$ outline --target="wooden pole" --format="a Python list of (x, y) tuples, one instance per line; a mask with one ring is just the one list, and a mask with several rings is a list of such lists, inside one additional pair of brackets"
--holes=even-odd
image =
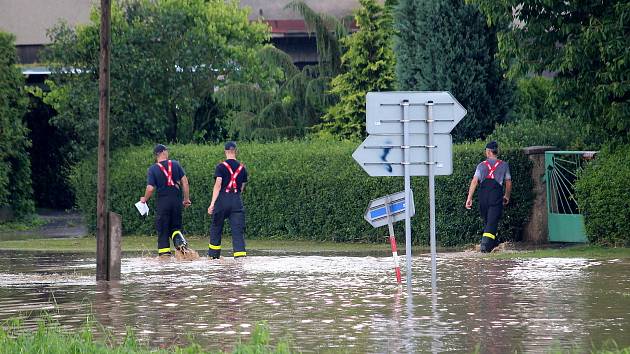
[(98, 149), (98, 174), (97, 197), (97, 259), (96, 280), (109, 280), (109, 254), (108, 205), (108, 171), (109, 149), (109, 93), (110, 65), (111, 4), (110, 0), (101, 0), (100, 45), (99, 82), (99, 126)]
[(107, 280), (112, 281), (121, 279), (121, 254), (122, 232), (122, 224), (121, 215), (113, 212), (109, 212), (109, 249), (108, 260), (109, 264)]

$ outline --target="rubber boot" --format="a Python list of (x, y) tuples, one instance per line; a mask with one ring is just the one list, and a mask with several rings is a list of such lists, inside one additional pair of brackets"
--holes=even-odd
[(181, 231), (174, 231), (172, 235), (173, 244), (176, 249), (179, 250), (187, 249), (188, 244)]
[(480, 251), (483, 253), (487, 253), (491, 252), (496, 245), (496, 240), (489, 237), (483, 236), (480, 245)]

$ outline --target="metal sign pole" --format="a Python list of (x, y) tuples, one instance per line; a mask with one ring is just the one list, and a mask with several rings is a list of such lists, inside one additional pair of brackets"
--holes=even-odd
[[(409, 147), (410, 143), (409, 120), (408, 112), (410, 104), (408, 100), (404, 100), (400, 103), (403, 107), (403, 117), (402, 121), (403, 125), (403, 146), (401, 146), (403, 153), (403, 159), (402, 164), (404, 168), (404, 180), (405, 202), (405, 206), (411, 205), (411, 192), (409, 164), (410, 158), (410, 151)], [(406, 207), (405, 212), (405, 225), (406, 247), (406, 263), (407, 267), (406, 276), (407, 285), (410, 290), (411, 284), (412, 279), (411, 274), (412, 270), (411, 265), (411, 226), (409, 208)]]
[(427, 114), (428, 148), (428, 162), (429, 194), (429, 202), (430, 206), (429, 210), (430, 216), (430, 239), (431, 261), (431, 273), (432, 289), (435, 289), (437, 276), (436, 267), (436, 241), (435, 218), (435, 189), (434, 172), (435, 162), (434, 158), (435, 146), (433, 140), (434, 140), (433, 111), (434, 101), (427, 101), (426, 106), (428, 111)]

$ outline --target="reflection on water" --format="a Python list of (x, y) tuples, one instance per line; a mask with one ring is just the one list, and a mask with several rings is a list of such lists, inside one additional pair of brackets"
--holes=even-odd
[(396, 285), (390, 258), (304, 256), (250, 257), (240, 262), (226, 261), (162, 262), (152, 258), (125, 257), (122, 266), (122, 282), (94, 282), (95, 258), (82, 255), (0, 252), (0, 320), (21, 315), (31, 327), (45, 311), (67, 328), (80, 327), (89, 313), (116, 335), (125, 333), (127, 327), (133, 328), (141, 340), (154, 346), (188, 343), (191, 337), (209, 349), (230, 350), (239, 339), (248, 337), (257, 322), (268, 321), (273, 338), (288, 338), (297, 350), (308, 352), (340, 348), (355, 352), (472, 352), (477, 346), (482, 353), (539, 352), (551, 348), (580, 348), (586, 350), (611, 338), (621, 346), (630, 346), (630, 260), (599, 261), (579, 259), (491, 260), (473, 257), (465, 253), (438, 256), (437, 288), (431, 289), (430, 256), (414, 257), (412, 296), (408, 296), (408, 287)]

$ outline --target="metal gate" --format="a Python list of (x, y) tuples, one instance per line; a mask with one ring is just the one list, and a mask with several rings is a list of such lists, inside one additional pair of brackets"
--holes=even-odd
[(550, 242), (587, 242), (584, 226), (584, 219), (579, 211), (579, 207), (575, 198), (575, 190), (574, 188), (578, 173), (594, 156), (596, 152), (588, 151), (547, 151), (545, 154), (545, 173), (547, 196), (548, 228), (548, 237)]

